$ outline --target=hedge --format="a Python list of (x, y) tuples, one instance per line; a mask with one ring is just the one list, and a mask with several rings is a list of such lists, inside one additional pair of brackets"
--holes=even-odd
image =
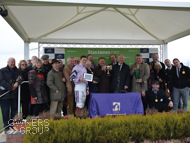
[[(181, 113), (180, 114), (174, 113), (161, 113), (150, 115), (142, 116), (144, 115), (134, 115), (122, 116), (99, 118), (92, 118), (94, 119), (87, 118), (82, 120), (78, 118), (74, 118), (58, 120), (49, 120), (37, 126), (39, 130), (36, 134), (36, 128), (32, 128), (32, 124), (29, 124), (27, 128), (31, 128), (31, 130), (26, 132), (24, 140), (25, 143), (39, 142), (40, 143), (102, 143), (106, 142), (113, 143), (125, 143), (129, 141), (142, 141), (146, 139), (153, 141), (161, 139), (182, 139), (186, 137), (190, 137), (190, 112)], [(45, 131), (43, 127), (48, 124), (49, 131)], [(41, 133), (43, 129), (43, 133)]]

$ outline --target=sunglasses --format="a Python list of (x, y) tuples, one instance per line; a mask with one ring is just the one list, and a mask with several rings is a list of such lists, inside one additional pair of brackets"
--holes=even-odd
[(20, 64), (23, 65), (28, 65), (26, 64)]

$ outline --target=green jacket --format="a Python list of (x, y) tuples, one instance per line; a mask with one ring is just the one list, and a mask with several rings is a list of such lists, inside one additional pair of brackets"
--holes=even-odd
[[(49, 72), (47, 76), (47, 84), (50, 89), (50, 100), (53, 101), (63, 101), (66, 97), (66, 89), (65, 84), (62, 80), (63, 77), (64, 79), (64, 76), (61, 70), (60, 72), (60, 76), (57, 71), (56, 71), (52, 68)], [(59, 93), (56, 93), (56, 90), (59, 90)]]

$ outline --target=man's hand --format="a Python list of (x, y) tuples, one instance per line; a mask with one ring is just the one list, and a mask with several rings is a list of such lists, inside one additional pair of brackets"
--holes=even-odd
[(14, 91), (19, 85), (19, 83), (17, 81), (13, 86), (12, 91)]
[(136, 69), (137, 71), (137, 68), (134, 68), (133, 71), (134, 73)]
[(112, 70), (112, 66), (110, 64), (110, 70)]
[(171, 100), (168, 105), (168, 106), (172, 108), (173, 106), (173, 102)]
[(142, 96), (145, 97), (145, 91), (146, 90), (142, 89)]
[(12, 90), (13, 91), (17, 88), (13, 87)]
[(19, 83), (17, 82), (12, 86), (14, 87), (15, 85), (16, 89), (19, 85)]
[(100, 69), (103, 71), (107, 70), (106, 69), (106, 65), (105, 65)]
[(68, 91), (69, 94), (72, 94), (72, 91)]
[(138, 79), (138, 83), (141, 83), (142, 81), (142, 79)]
[(125, 91), (127, 88), (128, 90), (128, 86), (124, 86)]
[(66, 82), (66, 79), (64, 78), (61, 80), (64, 82)]
[(164, 81), (160, 78), (159, 77), (159, 82), (163, 82)]
[(56, 90), (56, 93), (60, 92), (58, 91), (60, 90)]
[(97, 84), (99, 82), (93, 81), (93, 84)]
[(87, 89), (86, 94), (87, 95), (89, 95), (89, 91)]
[(83, 81), (81, 82), (86, 81), (84, 77), (79, 79), (81, 80), (79, 81)]
[(34, 97), (36, 98), (32, 98), (35, 100), (37, 100), (37, 97)]

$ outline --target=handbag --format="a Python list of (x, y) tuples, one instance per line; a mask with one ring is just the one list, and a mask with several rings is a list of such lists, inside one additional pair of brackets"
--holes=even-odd
[(171, 97), (169, 92), (168, 92), (166, 84), (165, 85), (165, 94), (167, 97), (167, 98)]

